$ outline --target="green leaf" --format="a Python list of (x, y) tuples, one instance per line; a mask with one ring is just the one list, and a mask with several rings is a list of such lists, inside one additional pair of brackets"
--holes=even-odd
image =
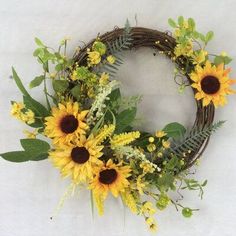
[(166, 132), (168, 137), (177, 138), (181, 137), (185, 134), (186, 130), (184, 126), (176, 122), (174, 122), (169, 124), (164, 127), (163, 131)]
[(119, 98), (120, 100), (121, 94), (120, 89), (119, 88), (115, 89), (110, 93), (108, 97), (111, 99), (109, 100), (110, 102), (117, 101)]
[(13, 78), (17, 86), (22, 93), (22, 94), (26, 96), (30, 96), (30, 95), (25, 88), (16, 72), (14, 68), (12, 67)]
[(212, 40), (214, 36), (214, 32), (213, 31), (209, 31), (206, 35), (205, 40), (207, 44), (210, 40)]
[(221, 56), (216, 56), (214, 60), (214, 63), (216, 66), (222, 64), (220, 63), (224, 63), (224, 58)]
[(35, 37), (35, 42), (38, 46), (42, 47), (46, 47), (45, 46), (39, 38)]
[(137, 109), (135, 108), (131, 108), (133, 109), (128, 109), (123, 111), (119, 114), (117, 115), (116, 120), (116, 133), (120, 133), (124, 131), (134, 120), (136, 115)]
[(169, 25), (174, 28), (178, 27), (177, 26), (175, 22), (172, 18), (169, 18), (168, 21)]
[(186, 208), (186, 207), (182, 209), (182, 215), (187, 218), (190, 218), (191, 217), (193, 213), (192, 214), (192, 209), (188, 208)]
[(36, 115), (37, 116), (42, 117), (46, 117), (50, 115), (50, 112), (40, 103), (35, 100), (31, 97), (27, 96), (23, 96), (23, 100), (25, 105), (27, 109), (31, 109)]
[(81, 92), (81, 88), (79, 84), (77, 85), (70, 90), (72, 91), (70, 91), (73, 96), (79, 101), (80, 100)]
[(196, 31), (193, 32), (193, 37), (196, 39), (200, 38), (199, 37), (199, 33)]
[(62, 93), (66, 91), (66, 90), (69, 86), (69, 85), (68, 81), (64, 80), (53, 80), (53, 84), (52, 82), (53, 88), (55, 91), (56, 92)]
[(178, 22), (179, 26), (183, 26), (184, 21), (184, 17), (183, 16), (179, 16), (178, 18)]
[(38, 76), (33, 79), (30, 83), (29, 87), (32, 88), (39, 86), (43, 81), (45, 78), (42, 74), (41, 76)]
[(198, 33), (199, 35), (199, 37), (201, 41), (206, 42), (206, 39), (204, 35), (200, 33)]
[(193, 18), (189, 18), (188, 21), (188, 23), (192, 30), (196, 29), (195, 28), (195, 22)]
[(206, 179), (201, 186), (204, 187), (206, 186), (208, 181)]
[(8, 161), (15, 162), (24, 162), (29, 160), (29, 156), (26, 152), (22, 151), (12, 151), (14, 152), (9, 152), (1, 154), (0, 155), (2, 158)]
[(224, 65), (225, 65), (229, 64), (232, 60), (233, 59), (227, 56), (224, 56)]
[(42, 154), (47, 153), (50, 149), (50, 145), (46, 142), (42, 140), (38, 139), (20, 139), (21, 145), (27, 153), (32, 154)]

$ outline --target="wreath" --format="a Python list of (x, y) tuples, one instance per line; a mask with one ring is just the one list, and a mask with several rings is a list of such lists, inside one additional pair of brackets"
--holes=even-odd
[[(30, 89), (42, 85), (45, 98), (45, 105), (34, 99), (25, 88), (13, 67), (13, 79), (23, 95), (23, 102), (12, 101), (11, 115), (31, 127), (31, 131), (24, 131), (27, 137), (20, 140), (23, 150), (0, 154), (3, 159), (14, 162), (39, 161), (48, 158), (55, 167), (59, 169), (62, 177), (68, 177), (71, 182), (56, 209), (56, 213), (68, 197), (81, 185), (91, 191), (91, 207), (96, 207), (101, 216), (104, 211), (104, 204), (108, 194), (121, 198), (124, 204), (135, 214), (143, 216), (149, 229), (155, 231), (157, 227), (153, 216), (157, 210), (163, 210), (169, 205), (174, 205), (177, 210), (181, 209), (182, 215), (186, 217), (192, 216), (193, 212), (198, 210), (183, 205), (181, 190), (197, 190), (201, 199), (207, 180), (200, 182), (192, 178), (190, 167), (195, 164), (207, 146), (211, 134), (221, 127), (224, 121), (214, 122), (215, 107), (226, 105), (226, 96), (236, 92), (229, 87), (236, 81), (229, 78), (230, 69), (225, 67), (232, 59), (224, 52), (218, 55), (207, 53), (206, 46), (213, 37), (214, 32), (210, 31), (205, 35), (196, 30), (195, 21), (191, 18), (185, 19), (181, 15), (176, 22), (172, 19), (167, 20), (173, 29), (173, 33), (138, 27), (130, 27), (128, 20), (124, 28), (118, 28), (98, 36), (86, 45), (76, 48), (75, 54), (69, 59), (66, 51), (69, 38), (62, 40), (57, 51), (47, 46), (40, 39), (35, 38), (37, 47), (33, 54), (41, 65), (43, 69), (41, 75), (35, 77), (29, 84)], [(153, 48), (154, 54), (162, 54), (168, 57), (175, 64), (174, 79), (179, 86), (179, 92), (183, 93), (186, 87), (191, 87), (196, 101), (197, 109), (196, 118), (192, 128), (187, 130), (183, 125), (176, 122), (171, 123), (159, 130), (154, 129), (152, 133), (135, 128), (136, 110), (141, 99), (140, 95), (126, 97), (121, 94), (119, 81), (115, 80), (116, 73), (119, 67), (124, 61), (122, 54), (124, 50), (135, 50), (141, 47)], [(171, 197), (170, 191), (180, 194), (175, 198)]]

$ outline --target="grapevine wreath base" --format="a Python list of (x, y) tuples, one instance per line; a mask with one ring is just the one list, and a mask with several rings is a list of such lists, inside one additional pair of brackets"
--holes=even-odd
[[(223, 125), (224, 121), (213, 122), (216, 107), (225, 105), (227, 95), (235, 93), (230, 87), (236, 81), (229, 78), (230, 69), (226, 67), (232, 59), (224, 52), (218, 55), (207, 53), (206, 46), (213, 37), (212, 30), (205, 35), (196, 30), (195, 22), (192, 18), (184, 19), (181, 15), (177, 21), (169, 19), (170, 26), (174, 28), (173, 35), (169, 32), (162, 32), (152, 29), (137, 27), (130, 27), (128, 20), (124, 28), (116, 28), (110, 32), (100, 35), (82, 48), (78, 47), (73, 57), (68, 57), (67, 50), (68, 39), (62, 40), (57, 51), (47, 46), (39, 39), (35, 38), (37, 47), (33, 54), (42, 66), (42, 73), (31, 81), (29, 85), (31, 89), (42, 85), (45, 98), (45, 104), (40, 103), (32, 97), (13, 68), (13, 79), (23, 95), (23, 102), (12, 101), (11, 115), (29, 126), (31, 130), (24, 131), (27, 137), (20, 140), (23, 150), (4, 153), (0, 154), (4, 160), (14, 162), (37, 161), (48, 159), (59, 170), (63, 178), (69, 178), (71, 183), (59, 203), (56, 212), (61, 208), (65, 200), (74, 193), (76, 189), (82, 186), (88, 189), (91, 193), (91, 208), (96, 207), (101, 216), (104, 212), (105, 201), (109, 194), (121, 198), (124, 204), (135, 214), (143, 216), (150, 230), (155, 231), (157, 227), (153, 215), (172, 204), (177, 210), (181, 209), (182, 215), (186, 217), (192, 216), (193, 212), (198, 210), (182, 205), (183, 196), (181, 190), (196, 190), (201, 198), (207, 181), (199, 182), (193, 178), (193, 173), (190, 169), (201, 156), (208, 144), (211, 134)], [(148, 47), (153, 49), (154, 54), (164, 54), (175, 64), (174, 79), (179, 86), (179, 92), (183, 93), (185, 88), (191, 87), (196, 101), (197, 109), (196, 118), (192, 128), (188, 130), (182, 125), (176, 122), (172, 122), (161, 129), (157, 129), (152, 133), (137, 129), (135, 125), (137, 107), (141, 96), (124, 97), (120, 90), (120, 82), (115, 79), (116, 71), (123, 62), (122, 55), (123, 50), (134, 50), (141, 47)], [(175, 199), (172, 195), (173, 191), (178, 195)]]
[[(132, 42), (127, 50), (137, 49), (142, 47), (146, 47), (151, 48), (158, 51), (159, 53), (164, 54), (172, 60), (175, 55), (174, 51), (176, 44), (176, 40), (171, 36), (169, 31), (161, 32), (157, 30), (140, 27), (131, 27)], [(192, 130), (203, 129), (212, 125), (214, 118), (215, 109), (213, 104), (203, 107), (202, 102), (196, 99), (197, 110), (196, 117)], [(190, 153), (186, 158), (186, 163), (185, 168), (191, 167), (197, 159), (201, 156), (208, 144), (210, 136), (203, 139), (199, 148)], [(99, 36), (100, 40), (105, 43), (110, 43), (114, 42), (124, 35), (126, 29), (115, 28), (114, 30)], [(96, 39), (93, 40), (83, 47), (79, 53), (75, 55), (75, 61), (80, 65), (86, 64), (87, 60), (87, 50), (91, 48)], [(186, 61), (182, 58), (178, 58), (175, 62), (179, 68), (183, 68), (182, 67), (186, 68)], [(191, 84), (191, 80), (187, 73), (185, 75)], [(196, 90), (192, 87), (194, 95)]]

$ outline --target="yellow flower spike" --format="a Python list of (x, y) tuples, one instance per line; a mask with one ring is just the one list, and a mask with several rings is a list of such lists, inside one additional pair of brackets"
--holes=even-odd
[(102, 199), (102, 197), (94, 195), (93, 196), (95, 203), (96, 206), (98, 211), (98, 213), (101, 217), (104, 213), (104, 199)]
[(109, 74), (104, 72), (103, 72), (99, 80), (99, 82), (101, 85), (105, 85), (108, 84), (109, 80)]
[(157, 138), (161, 138), (167, 135), (168, 134), (163, 131), (156, 131), (155, 137), (156, 135)]
[(105, 139), (112, 135), (115, 129), (115, 125), (106, 125), (101, 129), (100, 129), (99, 133), (95, 136), (97, 144), (101, 144)]
[(162, 140), (162, 144), (163, 148), (167, 149), (170, 148), (170, 143), (171, 142)]
[(114, 56), (110, 55), (106, 58), (107, 60), (110, 64), (114, 64), (116, 60), (116, 58)]
[(122, 133), (118, 135), (114, 135), (110, 141), (111, 147), (111, 148), (115, 148), (129, 144), (135, 140), (140, 137), (140, 132), (138, 131), (132, 131), (134, 132)]
[(121, 193), (121, 196), (124, 203), (131, 211), (132, 213), (137, 214), (138, 212), (137, 204), (135, 199), (131, 192), (127, 190), (123, 193)]

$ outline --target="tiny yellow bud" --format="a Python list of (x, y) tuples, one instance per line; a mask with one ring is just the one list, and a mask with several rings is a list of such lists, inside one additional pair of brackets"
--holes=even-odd
[(155, 139), (153, 137), (149, 137), (149, 139), (148, 139), (150, 143), (153, 143)]

